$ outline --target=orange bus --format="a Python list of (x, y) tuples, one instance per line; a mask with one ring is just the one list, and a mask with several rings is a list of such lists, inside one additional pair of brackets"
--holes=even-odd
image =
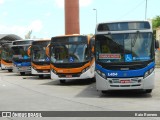
[(50, 47), (50, 55), (51, 61), (50, 59), (51, 69), (51, 79), (60, 80), (60, 83), (64, 83), (67, 81), (65, 80), (74, 79), (81, 79), (94, 78), (95, 63), (94, 52), (94, 38), (88, 35), (81, 35), (77, 34), (75, 35), (68, 35), (62, 36), (52, 37)]
[(43, 78), (45, 74), (46, 75), (50, 75), (50, 57), (47, 56), (46, 51), (47, 46), (50, 44), (51, 39), (44, 39), (42, 40), (37, 40), (32, 42), (31, 51), (31, 73), (35, 75), (37, 75), (40, 77), (38, 78)]
[(7, 71), (12, 72), (13, 67), (12, 64), (12, 53), (11, 46), (12, 48), (12, 43), (4, 43), (1, 48), (1, 69), (4, 70), (9, 70)]

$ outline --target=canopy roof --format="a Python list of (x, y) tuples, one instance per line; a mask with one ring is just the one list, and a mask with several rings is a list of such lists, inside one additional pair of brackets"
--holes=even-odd
[(11, 42), (15, 40), (21, 40), (22, 38), (14, 34), (0, 34), (0, 45), (6, 42)]

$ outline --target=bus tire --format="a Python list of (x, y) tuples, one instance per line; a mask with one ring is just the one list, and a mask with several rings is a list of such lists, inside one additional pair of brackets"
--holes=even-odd
[(145, 93), (151, 93), (152, 91), (152, 89), (149, 89), (145, 90)]
[(96, 79), (95, 78), (91, 78), (92, 83), (93, 82), (96, 82)]
[(107, 91), (101, 91), (102, 94), (107, 94), (109, 92)]
[(12, 72), (12, 69), (8, 69), (8, 72)]
[(62, 84), (66, 83), (66, 80), (60, 80), (61, 85)]
[(43, 75), (39, 75), (39, 78), (43, 79), (45, 77)]
[(25, 72), (20, 72), (20, 75), (23, 75), (21, 76), (25, 75)]

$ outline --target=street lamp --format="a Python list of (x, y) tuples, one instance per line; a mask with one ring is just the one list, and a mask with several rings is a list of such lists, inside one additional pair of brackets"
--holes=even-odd
[(97, 9), (93, 8), (95, 9), (92, 9), (96, 11), (96, 25), (97, 23)]
[(145, 21), (147, 17), (147, 0), (146, 1), (145, 12)]

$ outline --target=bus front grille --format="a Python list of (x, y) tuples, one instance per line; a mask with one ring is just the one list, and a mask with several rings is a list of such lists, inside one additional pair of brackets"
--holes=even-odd
[(110, 85), (110, 87), (137, 87), (142, 85), (140, 84), (137, 84), (133, 85)]

